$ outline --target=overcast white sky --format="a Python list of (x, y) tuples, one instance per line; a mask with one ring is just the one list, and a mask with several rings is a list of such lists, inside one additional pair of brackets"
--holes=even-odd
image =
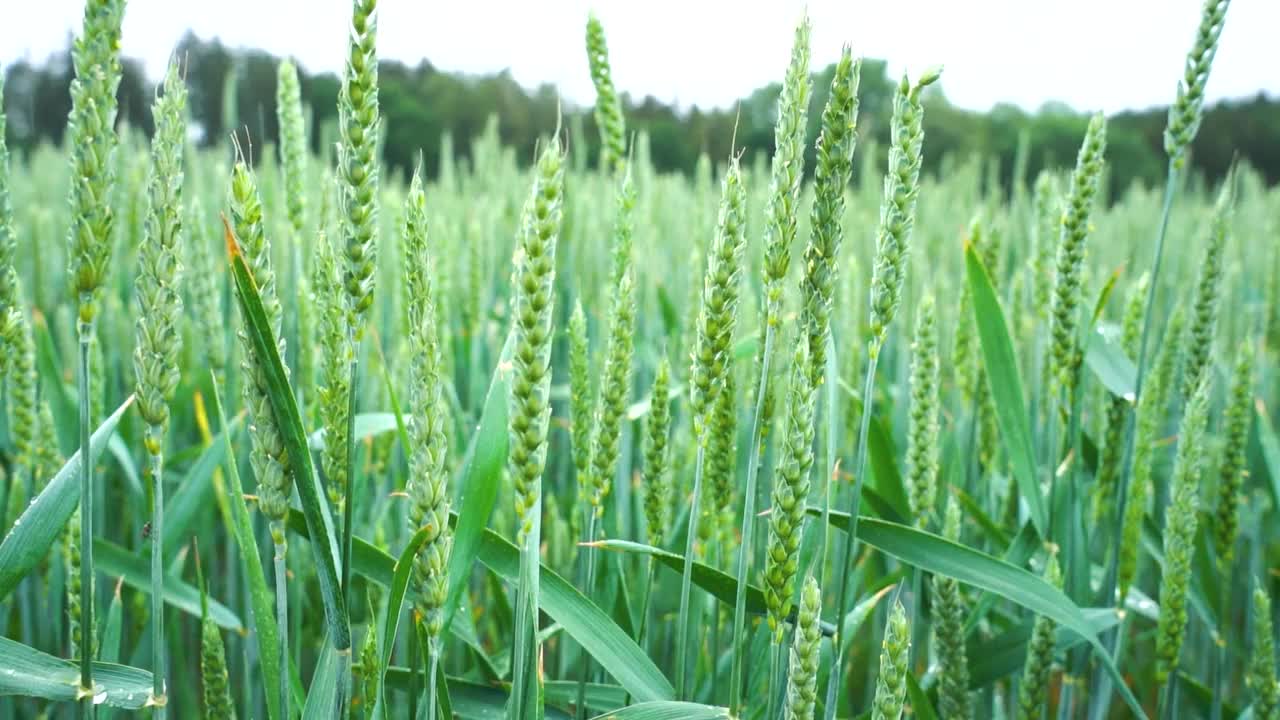
[[(944, 63), (943, 89), (954, 104), (983, 110), (1002, 100), (1033, 110), (1054, 99), (1082, 110), (1142, 108), (1169, 102), (1197, 24), (1200, 0), (609, 0), (381, 0), (379, 55), (412, 63), (424, 57), (441, 69), (477, 73), (509, 69), (524, 86), (552, 81), (571, 102), (588, 103), (593, 97), (583, 46), (584, 22), (593, 9), (606, 26), (616, 85), (637, 97), (650, 95), (682, 105), (725, 106), (757, 87), (783, 77), (794, 23), (806, 6), (813, 21), (813, 68), (820, 68), (836, 59), (842, 44), (850, 43), (858, 56), (887, 58), (894, 73)], [(295, 57), (309, 71), (338, 70), (343, 58), (351, 4), (345, 0), (128, 0), (123, 35), (123, 53), (143, 60), (151, 77), (158, 77), (171, 50), (189, 27), (202, 37)], [(1249, 96), (1261, 90), (1280, 95), (1280, 54), (1275, 31), (1280, 25), (1280, 0), (1234, 0), (1209, 85), (1209, 99)], [(0, 64), (24, 58), (39, 62), (64, 45), (81, 24), (82, 0), (3, 0), (19, 4), (21, 21), (0, 23)]]

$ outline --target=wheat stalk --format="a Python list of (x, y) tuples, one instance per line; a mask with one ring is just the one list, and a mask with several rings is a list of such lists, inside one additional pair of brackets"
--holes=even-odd
[(169, 405), (179, 380), (179, 357), (181, 338), (179, 321), (183, 308), (178, 286), (181, 270), (180, 249), (183, 227), (183, 151), (185, 140), (186, 91), (176, 63), (171, 63), (164, 81), (163, 93), (155, 102), (153, 112), (157, 129), (152, 141), (152, 163), (146, 236), (140, 255), (140, 273), (136, 284), (139, 306), (134, 357), (138, 409), (147, 425), (144, 444), (149, 457), (153, 494), (151, 565), (154, 683), (152, 697), (158, 719), (166, 717), (166, 673), (163, 598), (163, 557), (164, 519), (163, 446), (170, 419)]
[[(70, 285), (77, 304), (79, 419), (80, 457), (90, 453), (91, 346), (99, 313), (99, 298), (110, 258), (113, 211), (110, 203), (103, 202), (114, 182), (116, 95), (122, 72), (118, 56), (125, 0), (88, 0), (85, 5), (82, 34), (75, 42), (72, 54), (75, 76), (71, 84), (72, 108), (68, 122), (71, 153), (70, 227), (68, 249), (70, 264)], [(93, 581), (94, 493), (92, 463), (81, 462), (79, 598), (84, 625), (94, 627)], [(92, 680), (93, 633), (80, 649), (80, 694), (88, 699), (81, 707), (86, 717), (92, 715), (91, 697), (97, 693)]]

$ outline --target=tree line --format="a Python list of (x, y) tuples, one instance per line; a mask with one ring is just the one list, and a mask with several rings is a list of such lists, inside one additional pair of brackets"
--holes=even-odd
[[(441, 154), (452, 147), (463, 162), (491, 116), (498, 117), (501, 142), (529, 156), (537, 138), (554, 130), (558, 121), (582, 129), (588, 162), (596, 163), (597, 136), (590, 108), (564, 104), (552, 84), (525, 89), (507, 72), (485, 75), (444, 72), (425, 60), (413, 65), (389, 59), (380, 63), (380, 97), (385, 129), (383, 162), (390, 172), (409, 173), (420, 157), (429, 175), (439, 172)], [(925, 172), (945, 170), (948, 158), (984, 157), (992, 180), (1009, 187), (1015, 176), (1032, 177), (1040, 168), (1070, 165), (1089, 119), (1086, 111), (1049, 103), (1032, 114), (1009, 104), (982, 113), (950, 105), (940, 86), (927, 95)], [(233, 49), (187, 32), (174, 52), (183, 59), (190, 96), (190, 123), (200, 144), (223, 143), (233, 130), (244, 128), (259, 147), (276, 141), (276, 57), (263, 51)], [(647, 153), (656, 170), (692, 173), (702, 152), (713, 158), (727, 158), (734, 140), (747, 157), (772, 153), (774, 115), (780, 84), (759, 87), (731, 109), (679, 109), (653, 98), (623, 98), (629, 128), (647, 136)], [(1236, 159), (1254, 166), (1269, 183), (1280, 181), (1280, 101), (1260, 94), (1252, 98), (1222, 101), (1208, 107), (1191, 153), (1193, 166), (1210, 181), (1217, 180)], [(6, 68), (4, 108), (8, 115), (8, 146), (22, 153), (42, 142), (62, 143), (70, 107), (69, 88), (73, 73), (69, 47), (37, 65), (24, 60)], [(1156, 186), (1164, 176), (1163, 132), (1166, 108), (1123, 112), (1108, 119), (1110, 191), (1117, 194), (1135, 182)], [(858, 133), (861, 143), (887, 144), (894, 82), (883, 60), (868, 59), (863, 62)], [(311, 74), (298, 70), (313, 151), (325, 153), (336, 137), (336, 108), (340, 79), (333, 73)], [(149, 108), (155, 90), (138, 61), (126, 58), (119, 92), (121, 121), (152, 133)], [(834, 65), (815, 72), (813, 108), (822, 108)], [(809, 114), (809, 154), (817, 135), (818, 112)]]

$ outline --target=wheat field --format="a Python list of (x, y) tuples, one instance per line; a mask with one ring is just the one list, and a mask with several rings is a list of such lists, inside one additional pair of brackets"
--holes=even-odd
[[(1280, 498), (1280, 193), (1244, 162), (1211, 184), (1188, 162), (1228, 0), (1207, 0), (1181, 76), (1171, 79), (1163, 186), (1110, 186), (1105, 116), (1090, 119), (1074, 163), (1001, 183), (982, 157), (945, 158), (938, 173), (921, 173), (926, 103), (941, 67), (896, 84), (888, 146), (859, 142), (859, 59), (846, 47), (826, 87), (814, 87), (807, 19), (799, 19), (779, 98), (772, 155), (706, 157), (691, 176), (655, 171), (647, 135), (629, 131), (601, 23), (585, 18), (585, 62), (598, 92), (589, 136), (578, 116), (530, 147), (504, 146), (498, 117), (465, 149), (444, 136), (439, 174), (402, 176), (381, 167), (376, 0), (355, 0), (334, 145), (316, 153), (294, 65), (278, 66), (278, 145), (243, 129), (205, 147), (190, 141), (185, 70), (176, 60), (156, 90), (150, 137), (116, 115), (122, 0), (86, 0), (65, 143), (10, 155), (0, 113), (0, 523), (0, 719), (60, 717), (662, 719), (1280, 718), (1272, 624)], [(811, 120), (821, 128), (811, 156), (805, 134)]]

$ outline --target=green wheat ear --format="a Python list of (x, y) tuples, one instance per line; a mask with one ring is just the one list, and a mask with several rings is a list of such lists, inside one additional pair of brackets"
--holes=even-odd
[(604, 502), (619, 464), (621, 432), (630, 391), (634, 342), (635, 311), (634, 284), (630, 271), (626, 269), (619, 282), (612, 303), (607, 347), (599, 400), (593, 424), (595, 428), (591, 459), (589, 502), (597, 518), (603, 516)]
[(376, 0), (355, 0), (345, 78), (338, 105), (342, 140), (338, 166), (342, 180), (342, 203), (345, 214), (345, 267), (344, 284), (346, 290), (348, 322), (357, 340), (362, 336), (364, 319), (372, 304), (377, 261), (379, 170), (377, 154), (378, 137), (381, 125), (378, 98), (378, 62), (376, 52), (377, 23)]
[(613, 84), (609, 55), (603, 27), (593, 13), (588, 19), (586, 30), (586, 45), (590, 70), (597, 97), (595, 108), (595, 118), (598, 125), (602, 143), (601, 162), (602, 166), (612, 171), (622, 169), (626, 158), (625, 122), (620, 99)]
[(280, 150), (284, 180), (287, 215), (296, 241), (300, 240), (304, 229), (307, 190), (306, 183), (307, 144), (297, 71), (293, 62), (287, 59), (280, 62), (277, 71), (277, 114), (280, 131)]
[(114, 216), (112, 204), (101, 200), (109, 195), (114, 183), (115, 169), (117, 90), (122, 74), (119, 53), (124, 0), (88, 0), (85, 7), (83, 34), (76, 39), (72, 54), (75, 73), (71, 86), (72, 107), (68, 123), (71, 163), (70, 216), (72, 220), (69, 236), (70, 285), (77, 301), (81, 336), (92, 337), (99, 310), (98, 301), (111, 253)]
[[(282, 436), (270, 404), (265, 368), (261, 366), (246, 329), (241, 328), (238, 334), (242, 348), (242, 370), (247, 378), (242, 384), (245, 405), (249, 412), (251, 447), (250, 459), (259, 487), (259, 508), (270, 521), (273, 541), (282, 548), (285, 543), (285, 525), (291, 488), (288, 470), (289, 460)], [(282, 331), (283, 311), (278, 294), (271, 249), (265, 234), (261, 202), (254, 174), (242, 160), (234, 166), (231, 179), (230, 206), (233, 226), (244, 257), (256, 282), (271, 331), (277, 339), (277, 350), (283, 359), (285, 352), (285, 342)]]
[(711, 412), (730, 367), (732, 341), (738, 318), (738, 303), (745, 245), (745, 219), (746, 193), (742, 183), (738, 159), (733, 157), (722, 181), (722, 194), (716, 231), (705, 273), (689, 380), (689, 404), (695, 435), (699, 442), (707, 443)]
[(16, 266), (17, 244), (13, 228), (13, 211), (9, 191), (9, 156), (5, 139), (6, 129), (6, 117), (3, 109), (4, 87), (4, 73), (0, 73), (0, 384), (8, 374), (13, 349), (7, 342), (21, 304)]
[(378, 630), (371, 624), (365, 635), (365, 640), (362, 646), (360, 655), (362, 679), (361, 688), (361, 694), (367, 720), (372, 720), (376, 717), (375, 710), (378, 703), (380, 674), (377, 670), (380, 664), (377, 640)]
[(1146, 386), (1138, 402), (1133, 457), (1133, 471), (1122, 524), (1118, 566), (1118, 586), (1121, 600), (1125, 599), (1137, 574), (1142, 526), (1151, 493), (1153, 467), (1160, 435), (1166, 418), (1180, 346), (1176, 339), (1180, 337), (1184, 323), (1182, 308), (1177, 308), (1171, 316)]
[[(9, 420), (9, 436), (12, 440), (14, 453), (12, 470), (15, 477), (30, 478), (32, 497), (38, 495), (63, 464), (63, 455), (58, 447), (58, 436), (49, 404), (49, 393), (40, 393), (40, 377), (36, 369), (36, 340), (32, 325), (45, 325), (40, 315), (30, 315), (20, 309), (14, 314), (8, 342), (13, 351), (8, 400)], [(22, 298), (22, 283), (18, 282), (18, 296)]]
[(737, 492), (737, 452), (739, 409), (737, 392), (738, 381), (733, 367), (727, 367), (710, 414), (705, 464), (712, 504), (703, 504), (701, 538), (708, 541), (715, 539), (717, 543), (724, 541), (723, 548), (727, 552), (729, 548), (727, 543), (733, 530), (733, 523)]
[(229, 677), (224, 642), (219, 628), (208, 609), (208, 593), (197, 553), (197, 570), (201, 601), (201, 616), (200, 667), (202, 694), (205, 716), (209, 720), (233, 720), (236, 716), (230, 690)]
[[(318, 418), (327, 438), (345, 438), (349, 408), (349, 388), (350, 380), (347, 356), (348, 343), (344, 321), (344, 291), (338, 261), (338, 252), (329, 236), (321, 230), (317, 236), (311, 271), (310, 285), (315, 303), (319, 324), (317, 329), (320, 364), (316, 394)], [(339, 441), (325, 443), (321, 456), (321, 465), (327, 485), (327, 495), (335, 508), (341, 510), (344, 506), (348, 461), (347, 442)]]
[(765, 594), (769, 626), (774, 632), (774, 642), (781, 643), (785, 634), (785, 621), (792, 608), (795, 578), (800, 564), (800, 548), (810, 486), (810, 473), (814, 460), (813, 443), (816, 388), (811, 384), (806, 342), (798, 342), (792, 364), (787, 399), (786, 427), (773, 490), (764, 576)]
[(80, 510), (77, 508), (69, 520), (63, 535), (62, 556), (66, 580), (66, 598), (67, 604), (69, 657), (74, 658), (81, 658), (83, 653), (96, 654), (95, 633), (90, 632), (88, 636), (89, 646), (85, 647), (84, 624), (84, 610), (81, 600), (82, 579), (81, 574), (82, 563)]
[(225, 386), (225, 370), (228, 362), (222, 296), (225, 265), (215, 258), (215, 249), (206, 228), (206, 216), (199, 196), (192, 198), (188, 206), (186, 227), (189, 231), (185, 245), (188, 264), (191, 270), (187, 275), (186, 285), (189, 295), (188, 317), (191, 323), (193, 345), (202, 349), (205, 357), (220, 386)]
[(452, 547), (452, 533), (449, 527), (450, 506), (447, 465), (449, 445), (446, 430), (448, 408), (444, 398), (444, 377), (441, 360), (442, 355), (432, 278), (434, 259), (428, 245), (426, 203), (420, 174), (415, 171), (406, 203), (404, 229), (402, 236), (408, 298), (411, 400), (413, 409), (412, 446), (409, 459), (411, 478), (408, 485), (410, 529), (430, 528), (428, 538), (415, 557), (414, 578), (417, 597), (415, 606), (421, 615), (431, 643), (438, 643), (443, 629), (443, 609), (448, 590), (447, 564)]
[(1218, 484), (1216, 506), (1214, 513), (1214, 538), (1219, 567), (1226, 578), (1229, 574), (1239, 529), (1239, 511), (1240, 493), (1247, 467), (1246, 454), (1253, 411), (1253, 381), (1255, 357), (1254, 342), (1247, 338), (1238, 345), (1236, 365), (1232, 377), (1220, 433), (1224, 436), (1218, 472)]
[(1253, 618), (1254, 624), (1252, 653), (1247, 671), (1247, 683), (1254, 695), (1254, 717), (1263, 720), (1274, 720), (1280, 716), (1280, 683), (1276, 676), (1275, 651), (1271, 604), (1269, 595), (1263, 587), (1257, 587), (1253, 595)]
[[(25, 312), (15, 306), (10, 318), (10, 323), (3, 338), (6, 350), (4, 354), (7, 368), (8, 391), (6, 405), (9, 434), (13, 446), (12, 469), (14, 478), (31, 477), (35, 492), (46, 478), (40, 467), (39, 452), (42, 445), (39, 441), (39, 411), (38, 376), (36, 366), (36, 350), (30, 322)], [(20, 297), (22, 292), (20, 279), (14, 276), (14, 291)]]
[[(1056, 623), (1046, 616), (1037, 616), (1034, 622), (1031, 639), (1028, 644), (1018, 695), (1018, 720), (1041, 720), (1044, 716), (1044, 710), (1048, 697), (1050, 677), (1054, 658)], [(1056, 555), (1051, 552), (1045, 564), (1044, 579), (1051, 585), (1060, 589), (1062, 580)]]
[(1185, 162), (1185, 153), (1198, 131), (1201, 120), (1205, 90), (1230, 0), (1205, 0), (1194, 44), (1186, 59), (1184, 73), (1178, 84), (1176, 100), (1169, 108), (1167, 124), (1164, 134), (1164, 147), (1175, 167), (1181, 168)]
[(855, 145), (861, 61), (854, 61), (849, 47), (845, 45), (835, 69), (816, 147), (817, 158), (814, 173), (814, 197), (810, 220), (811, 233), (803, 254), (804, 270), (801, 288), (803, 301), (799, 323), (807, 336), (811, 382), (815, 387), (821, 385), (825, 376), (827, 340), (831, 331), (831, 311), (844, 232), (845, 192), (849, 182)]
[(1057, 254), (1051, 317), (1052, 351), (1052, 378), (1070, 394), (1076, 384), (1076, 373), (1082, 358), (1078, 334), (1079, 308), (1082, 301), (1085, 242), (1091, 230), (1090, 219), (1102, 174), (1106, 144), (1106, 120), (1101, 114), (1095, 114), (1091, 119), (1081, 146), (1062, 218)]
[[(942, 669), (938, 697), (938, 708), (942, 717), (961, 720), (973, 717), (973, 709), (969, 691), (969, 670), (965, 644), (965, 622), (968, 611), (963, 600), (958, 582), (952, 578), (936, 575), (933, 580), (933, 609), (936, 622), (935, 629), (936, 652)], [(947, 504), (943, 529), (944, 538), (959, 543), (962, 518), (958, 502), (951, 500)]]
[(926, 295), (917, 311), (915, 333), (911, 348), (910, 395), (908, 418), (908, 440), (906, 456), (906, 479), (911, 511), (918, 528), (927, 527), (936, 507), (939, 442), (939, 405), (940, 363), (935, 315), (935, 302), (932, 295)]
[(813, 720), (816, 704), (817, 686), (822, 636), (820, 625), (822, 601), (820, 588), (814, 576), (807, 576), (802, 589), (795, 636), (791, 647), (789, 673), (786, 696), (785, 720)]
[(169, 404), (179, 380), (178, 358), (181, 345), (179, 321), (184, 306), (178, 285), (182, 269), (179, 246), (183, 229), (182, 195), (185, 134), (186, 89), (180, 77), (177, 63), (172, 63), (163, 84), (163, 94), (155, 101), (156, 132), (152, 141), (152, 167), (148, 196), (150, 206), (146, 226), (146, 237), (139, 253), (139, 273), (135, 288), (139, 307), (134, 357), (139, 411), (148, 426), (146, 442), (148, 453), (154, 456), (160, 454), (160, 443), (169, 421)]
[(521, 546), (533, 526), (532, 512), (538, 507), (541, 496), (541, 478), (546, 459), (550, 409), (549, 401), (551, 340), (554, 309), (555, 256), (563, 210), (564, 164), (559, 140), (553, 137), (542, 150), (535, 171), (534, 183), (524, 209), (520, 231), (520, 244), (515, 275), (515, 342), (509, 422), (512, 438), (508, 463), (514, 487), (515, 515), (518, 524), (517, 537)]
[(619, 180), (615, 198), (616, 213), (611, 246), (611, 272), (610, 277), (611, 287), (617, 288), (633, 265), (633, 238), (635, 233), (637, 192), (630, 163), (625, 163)]
[(874, 352), (882, 345), (900, 304), (918, 196), (924, 134), (921, 96), (923, 89), (940, 79), (941, 68), (927, 70), (913, 86), (904, 74), (894, 94), (888, 171), (885, 178), (870, 296), (871, 300), (870, 328)]
[(183, 151), (186, 140), (186, 91), (176, 62), (171, 64), (163, 84), (163, 94), (155, 100), (153, 115), (157, 124), (151, 147), (152, 166), (148, 183), (148, 207), (145, 234), (139, 257), (139, 271), (135, 287), (139, 307), (133, 362), (139, 411), (146, 423), (144, 445), (148, 455), (153, 504), (152, 525), (153, 650), (155, 685), (152, 695), (163, 706), (166, 701), (164, 624), (162, 603), (157, 602), (163, 574), (161, 551), (164, 538), (164, 463), (163, 446), (170, 419), (169, 405), (180, 379), (179, 356), (182, 335), (179, 323), (183, 304), (178, 286), (181, 270), (179, 245), (182, 232)]
[(555, 494), (548, 494), (544, 499), (544, 514), (542, 532), (542, 539), (546, 546), (548, 567), (563, 575), (567, 575), (566, 570), (573, 566), (573, 553), (579, 540), (575, 530), (565, 518)]
[(1231, 180), (1229, 175), (1221, 190), (1214, 209), (1209, 238), (1199, 268), (1199, 277), (1191, 310), (1190, 321), (1186, 329), (1182, 390), (1183, 397), (1189, 398), (1205, 375), (1216, 332), (1223, 271), (1223, 255), (1230, 224), (1231, 206)]
[(1036, 317), (1042, 320), (1049, 317), (1053, 286), (1053, 262), (1057, 251), (1061, 216), (1061, 198), (1057, 176), (1048, 170), (1042, 170), (1036, 180), (1033, 193), (1033, 203), (1035, 211), (1035, 223), (1033, 227), (1034, 252), (1031, 260), (1034, 279), (1032, 294), (1032, 303)]
[[(579, 485), (585, 489), (585, 500), (596, 518), (603, 517), (604, 501), (610, 489), (619, 462), (621, 433), (630, 392), (636, 318), (635, 283), (632, 256), (636, 192), (629, 166), (623, 168), (617, 191), (615, 224), (611, 252), (611, 279), (612, 295), (609, 308), (608, 335), (598, 397), (590, 425), (591, 448), (588, 481)], [(571, 352), (580, 357), (583, 347), (574, 347), (584, 342), (583, 327), (570, 327)], [(570, 375), (580, 394), (586, 389), (580, 378), (575, 381), (572, 377), (581, 373), (581, 367), (574, 367)], [(580, 321), (575, 307), (575, 315), (571, 322)], [(578, 356), (573, 363), (579, 365), (583, 362)]]
[(663, 545), (670, 522), (672, 493), (670, 473), (670, 454), (668, 448), (672, 417), (670, 396), (671, 368), (670, 363), (664, 352), (656, 371), (651, 394), (649, 416), (646, 428), (646, 443), (644, 449), (643, 501), (649, 542), (656, 547)]
[(791, 252), (797, 232), (801, 183), (804, 176), (804, 145), (811, 88), (809, 74), (810, 52), (810, 22), (806, 15), (796, 27), (790, 61), (778, 101), (778, 118), (775, 127), (775, 151), (772, 158), (771, 178), (766, 213), (764, 267), (763, 266), (767, 323), (777, 328), (781, 320), (783, 284), (790, 266)]
[(590, 504), (592, 485), (590, 471), (593, 419), (593, 398), (590, 375), (591, 369), (587, 322), (580, 300), (575, 305), (569, 320), (568, 331), (569, 346), (570, 428), (573, 461), (578, 487), (579, 507), (586, 507)]
[(1171, 483), (1171, 499), (1166, 514), (1164, 537), (1165, 562), (1160, 586), (1159, 601), (1161, 610), (1157, 628), (1157, 653), (1156, 680), (1161, 686), (1178, 667), (1187, 621), (1187, 605), (1200, 495), (1200, 479), (1203, 456), (1202, 446), (1207, 418), (1208, 384), (1201, 381), (1188, 402), (1179, 431), (1177, 452)]
[(872, 720), (899, 720), (903, 713), (907, 681), (910, 634), (905, 610), (900, 602), (895, 600), (887, 622), (880, 656), (879, 671), (873, 703)]
[[(749, 445), (757, 456), (764, 451), (766, 437), (772, 429), (776, 407), (777, 387), (764, 372), (766, 368), (780, 365), (779, 348), (770, 338), (776, 333), (782, 321), (784, 285), (791, 263), (792, 250), (798, 230), (800, 194), (804, 171), (804, 147), (812, 83), (809, 76), (810, 48), (810, 23), (806, 13), (801, 19), (795, 30), (791, 56), (777, 104), (777, 118), (774, 130), (775, 151), (771, 159), (770, 181), (765, 211), (763, 267), (763, 305), (766, 342), (759, 344), (751, 396), (758, 398), (760, 411), (752, 422), (754, 435)], [(753, 471), (749, 470), (750, 482), (755, 483)], [(735, 652), (735, 662), (740, 661), (740, 653)]]

